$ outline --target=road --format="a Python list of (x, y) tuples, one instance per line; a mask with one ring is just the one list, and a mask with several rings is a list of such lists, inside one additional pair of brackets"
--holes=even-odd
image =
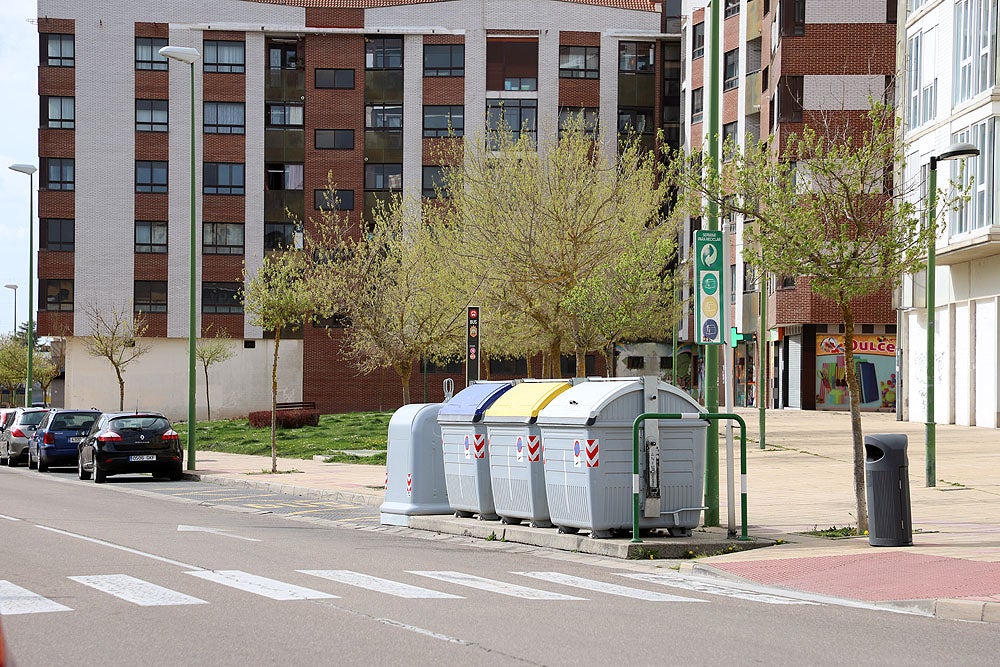
[(767, 663), (798, 664), (995, 664), (1000, 638), (994, 625), (956, 622), (839, 604), (780, 591), (746, 591), (720, 581), (713, 584), (680, 575), (665, 562), (623, 562), (494, 542), (481, 542), (377, 526), (374, 508), (304, 505), (304, 499), (189, 482), (165, 483), (138, 476), (112, 478), (103, 487), (80, 481), (69, 471), (41, 473), (0, 468), (0, 611), (16, 665), (159, 665), (334, 664), (537, 665)]

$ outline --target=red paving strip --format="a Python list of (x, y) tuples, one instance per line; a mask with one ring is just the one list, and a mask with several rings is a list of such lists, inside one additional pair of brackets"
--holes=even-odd
[(711, 564), (716, 568), (758, 583), (865, 601), (984, 597), (1000, 595), (1000, 563), (980, 562), (899, 552), (786, 559)]

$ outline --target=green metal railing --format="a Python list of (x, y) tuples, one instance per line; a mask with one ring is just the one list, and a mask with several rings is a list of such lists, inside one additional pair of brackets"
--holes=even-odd
[(741, 536), (737, 539), (744, 540), (749, 540), (747, 532), (747, 462), (746, 439), (746, 425), (743, 419), (739, 415), (731, 413), (642, 413), (633, 422), (633, 529), (631, 542), (636, 543), (642, 542), (639, 536), (640, 502), (640, 486), (641, 482), (639, 462), (639, 433), (641, 424), (648, 419), (678, 420), (685, 419), (702, 419), (708, 421), (734, 420), (740, 425), (741, 481)]

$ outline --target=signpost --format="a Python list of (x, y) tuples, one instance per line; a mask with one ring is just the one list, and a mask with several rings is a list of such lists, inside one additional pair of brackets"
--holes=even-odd
[(468, 307), (467, 312), (467, 348), (466, 371), (466, 386), (471, 385), (475, 381), (479, 380), (480, 374), (480, 368), (479, 364), (480, 354), (480, 332), (479, 307)]
[(724, 312), (725, 306), (723, 290), (723, 235), (722, 231), (698, 230), (695, 234), (695, 249), (696, 341), (702, 345), (720, 345), (725, 343), (724, 332)]

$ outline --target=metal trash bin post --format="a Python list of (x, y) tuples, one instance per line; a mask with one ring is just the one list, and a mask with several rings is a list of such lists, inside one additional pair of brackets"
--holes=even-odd
[(866, 491), (869, 516), (869, 542), (871, 546), (912, 546), (912, 525), (908, 473), (907, 438), (906, 434), (881, 434), (864, 436)]
[(391, 418), (388, 427), (385, 501), (380, 508), (380, 524), (408, 526), (408, 517), (416, 515), (450, 514), (451, 510), (447, 496), (443, 458), (441, 451), (441, 430), (436, 418), (444, 403), (431, 404), (409, 404), (398, 409)]

